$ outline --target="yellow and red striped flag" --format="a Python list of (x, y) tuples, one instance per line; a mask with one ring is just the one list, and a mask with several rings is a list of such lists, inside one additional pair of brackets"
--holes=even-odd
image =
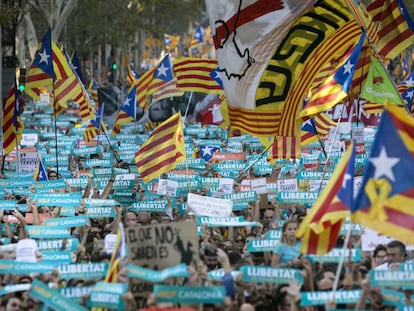
[(18, 93), (16, 84), (15, 82), (9, 92), (8, 98), (6, 100), (3, 111), (3, 153), (6, 155), (12, 151), (15, 148), (22, 138), (22, 133), (24, 126), (19, 116), (18, 107)]
[(158, 126), (151, 134), (146, 142), (141, 147), (135, 155), (135, 159), (138, 169), (143, 181), (147, 182), (157, 177), (163, 173), (167, 172), (175, 168), (177, 164), (185, 160), (186, 157), (182, 122), (180, 113), (176, 113)]
[(212, 75), (212, 72), (216, 70), (218, 66), (218, 63), (216, 59), (206, 59), (183, 57), (174, 61), (174, 70), (177, 81), (177, 88), (182, 91), (206, 93), (224, 94), (223, 88)]
[(376, 23), (379, 40), (375, 44), (380, 55), (387, 59), (394, 59), (404, 50), (414, 43), (414, 24), (402, 0), (378, 0), (373, 2), (367, 6), (367, 11), (372, 17), (373, 22)]
[(355, 159), (355, 151), (354, 144), (351, 143), (343, 157), (334, 172), (330, 180), (321, 193), (318, 198), (301, 223), (296, 233), (297, 238), (302, 238), (301, 253), (308, 254), (317, 254), (322, 255), (328, 253), (334, 246), (336, 242), (344, 221), (350, 214), (352, 204), (353, 192), (353, 183)]

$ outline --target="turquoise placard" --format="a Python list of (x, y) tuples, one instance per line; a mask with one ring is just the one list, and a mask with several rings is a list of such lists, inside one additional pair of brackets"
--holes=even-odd
[(387, 270), (371, 270), (368, 272), (370, 279), (371, 286), (376, 287), (390, 287), (395, 288), (414, 289), (414, 271), (407, 271), (391, 270)]
[(53, 218), (45, 219), (44, 222), (46, 226), (51, 227), (69, 228), (72, 227), (82, 227), (86, 225), (89, 219), (85, 216), (75, 216), (73, 217), (65, 217)]
[(362, 290), (352, 290), (348, 291), (342, 290), (337, 290), (333, 298), (331, 291), (323, 291), (305, 292), (301, 292), (301, 297), (300, 306), (309, 306), (324, 305), (330, 301), (335, 301), (336, 304), (356, 304), (359, 300)]
[(37, 273), (50, 273), (56, 267), (52, 264), (45, 263), (39, 262), (35, 263), (31, 262), (16, 262), (15, 260), (11, 260), (7, 259), (8, 260), (0, 260), (0, 274), (7, 274), (14, 273), (20, 275), (24, 274)]
[(231, 200), (235, 203), (236, 202), (256, 202), (257, 200), (257, 195), (256, 191), (245, 191), (243, 192), (237, 192), (230, 194), (226, 194), (222, 195), (222, 198)]
[(85, 264), (71, 264), (61, 265), (57, 266), (58, 271), (59, 269), (61, 279), (100, 279), (105, 277), (108, 266), (108, 263), (87, 263)]
[(14, 285), (9, 285), (3, 286), (0, 290), (0, 296), (3, 296), (7, 294), (16, 292), (25, 291), (29, 290), (31, 288), (31, 284), (12, 284)]
[(272, 252), (280, 242), (278, 241), (280, 240), (262, 239), (258, 239), (254, 240), (249, 240), (247, 246), (248, 253), (249, 252)]
[(80, 303), (85, 295), (89, 295), (92, 289), (92, 286), (76, 286), (74, 287), (67, 287), (59, 288), (60, 293), (64, 296), (70, 299), (72, 299)]
[(146, 200), (144, 201), (134, 202), (131, 207), (129, 211), (141, 211), (160, 212), (165, 212), (167, 208), (167, 200)]
[(160, 282), (165, 280), (171, 277), (189, 277), (188, 269), (186, 264), (183, 263), (172, 267), (169, 267), (163, 270), (159, 271), (148, 269), (138, 266), (132, 264), (128, 264), (127, 267), (128, 273), (128, 277), (132, 278), (136, 278), (144, 280), (151, 282)]
[(50, 239), (44, 240), (36, 240), (39, 251), (66, 251), (64, 250), (76, 251), (79, 244), (79, 240), (75, 238), (72, 238), (68, 239), (58, 239), (48, 240)]
[(42, 263), (52, 264), (55, 265), (68, 264), (72, 263), (72, 259), (71, 252), (69, 251), (43, 251), (42, 254)]
[[(333, 248), (330, 252), (324, 255), (306, 255), (306, 257), (309, 261), (314, 262), (325, 262), (338, 263), (342, 258), (346, 258), (347, 261), (350, 256), (350, 250), (348, 249), (337, 248)], [(362, 258), (361, 257), (361, 250), (359, 249), (351, 249), (351, 256), (350, 260), (353, 262), (361, 262)]]
[(30, 225), (32, 226), (27, 226), (27, 230), (30, 237), (33, 238), (42, 238), (46, 237), (51, 238), (58, 238), (56, 239), (65, 238), (69, 238), (71, 237), (70, 233), (67, 229), (67, 227), (58, 226), (50, 227), (39, 225)]
[(242, 274), (242, 280), (248, 282), (256, 283), (277, 284), (288, 284), (293, 281), (295, 281), (299, 284), (303, 284), (304, 279), (299, 269), (290, 269), (278, 268), (263, 266), (241, 266), (240, 271)]
[(157, 302), (169, 302), (187, 304), (218, 304), (223, 303), (226, 295), (224, 286), (177, 286), (159, 285), (155, 285), (153, 292), (155, 295)]
[(128, 287), (128, 283), (113, 283), (99, 282), (92, 288), (87, 304), (88, 307), (109, 309), (112, 310), (125, 310), (125, 305), (122, 297), (126, 292)]
[(64, 296), (58, 291), (54, 289), (50, 288), (42, 282), (34, 278), (31, 289), (29, 292), (30, 295), (35, 298), (38, 299), (47, 305), (47, 306), (59, 311), (86, 311), (88, 310), (74, 301)]

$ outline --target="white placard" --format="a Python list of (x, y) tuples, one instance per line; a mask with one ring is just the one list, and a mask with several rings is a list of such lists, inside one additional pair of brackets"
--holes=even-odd
[(32, 239), (22, 239), (17, 243), (16, 252), (16, 261), (23, 262), (36, 262), (38, 261), (36, 257), (37, 245), (36, 240)]
[(250, 182), (252, 191), (253, 189), (258, 195), (262, 194), (266, 194), (267, 192), (267, 182), (266, 178), (258, 178), (256, 179), (251, 179)]
[(22, 152), (18, 153), (18, 157), (19, 161), (18, 171), (21, 173), (27, 173), (34, 172), (38, 160), (38, 156), (37, 151), (32, 151), (34, 152), (29, 151), (31, 152)]
[(167, 180), (166, 190), (166, 194), (172, 197), (176, 197), (177, 190), (179, 186), (179, 182), (177, 181), (171, 180)]
[(277, 182), (278, 191), (281, 192), (294, 192), (298, 191), (297, 179), (278, 179)]
[(105, 248), (106, 253), (111, 254), (112, 254), (115, 247), (117, 236), (118, 235), (114, 234), (111, 233), (106, 235), (104, 240)]
[(48, 93), (41, 93), (40, 96), (39, 102), (44, 103), (50, 104), (50, 97)]
[(198, 195), (197, 194), (189, 193), (187, 203), (190, 210), (197, 216), (225, 217), (229, 217), (232, 213), (233, 203), (231, 200), (210, 197)]
[(22, 133), (22, 138), (20, 142), (20, 145), (27, 147), (34, 147), (39, 140), (39, 138), (37, 134), (35, 133)]
[(160, 178), (158, 179), (157, 194), (162, 195), (166, 195), (167, 193), (167, 179), (162, 179)]
[[(369, 228), (365, 227), (364, 227), (362, 231), (361, 240), (361, 247), (362, 251), (368, 251), (372, 252), (375, 248), (377, 245), (382, 244), (386, 246), (390, 241), (394, 240), (396, 239), (379, 233)], [(406, 249), (409, 250), (413, 250), (414, 246), (408, 245), (406, 243)]]
[(223, 192), (221, 193), (229, 194), (233, 193), (233, 188), (234, 180), (230, 178), (220, 178), (219, 181), (219, 185), (218, 192)]

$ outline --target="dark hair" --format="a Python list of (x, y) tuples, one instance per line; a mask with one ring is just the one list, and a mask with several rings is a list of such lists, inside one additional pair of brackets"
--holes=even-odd
[(382, 251), (386, 252), (386, 247), (382, 244), (378, 244), (373, 251), (373, 257), (375, 258), (380, 251)]
[(398, 240), (392, 240), (387, 244), (387, 248), (399, 248), (401, 254), (405, 254), (403, 255), (406, 256), (406, 247), (404, 243)]

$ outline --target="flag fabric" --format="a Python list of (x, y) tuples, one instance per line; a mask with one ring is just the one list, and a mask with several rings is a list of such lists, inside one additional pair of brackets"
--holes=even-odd
[(110, 283), (116, 283), (118, 274), (119, 274), (120, 270), (126, 266), (127, 252), (127, 248), (124, 228), (122, 222), (120, 222), (117, 231), (117, 236), (114, 248), (111, 257), (106, 275), (104, 281)]
[(133, 84), (137, 86), (137, 103), (143, 110), (147, 110), (148, 106), (148, 91), (149, 87), (153, 80), (153, 76), (156, 68), (155, 66), (140, 76), (135, 82), (135, 84)]
[(205, 97), (205, 98), (210, 100), (207, 106), (200, 111), (196, 116), (196, 121), (205, 124), (221, 125), (225, 121), (226, 115), (225, 111), (223, 114), (224, 109), (227, 104), (224, 96), (219, 96), (215, 94), (212, 94)]
[(212, 77), (221, 87), (222, 89), (223, 87), (223, 82), (219, 68), (217, 68), (212, 71), (211, 70), (210, 77)]
[(174, 50), (178, 45), (180, 40), (180, 36), (177, 35), (177, 36), (166, 34), (164, 34), (164, 46), (166, 50)]
[(146, 142), (141, 147), (135, 155), (135, 159), (138, 169), (143, 181), (147, 182), (172, 169), (179, 163), (186, 159), (182, 121), (180, 113), (176, 113), (158, 126), (151, 134)]
[(223, 86), (217, 80), (217, 76), (213, 74), (217, 72), (218, 63), (216, 59), (205, 59), (185, 57), (174, 60), (174, 70), (177, 81), (177, 88), (182, 91), (196, 92), (205, 93), (224, 94)]
[[(214, 37), (215, 47), (229, 108), (229, 114), (231, 127), (256, 136), (299, 136), (302, 122), (299, 115), (302, 108), (302, 100), (310, 87), (316, 74), (330, 61), (343, 53), (353, 46), (361, 34), (361, 29), (348, 8), (341, 2), (332, 0), (316, 1), (297, 1), (294, 6), (287, 6), (281, 1), (251, 1), (242, 8), (236, 5), (223, 6), (220, 0), (206, 1), (206, 7)], [(308, 28), (310, 24), (313, 32), (324, 34), (314, 40), (295, 30)], [(319, 16), (324, 16), (323, 22)], [(304, 49), (297, 49), (300, 45)], [(285, 51), (291, 51), (285, 55)]]
[(177, 89), (177, 80), (178, 79), (174, 78), (172, 80), (167, 82), (163, 85), (159, 87), (157, 91), (153, 94), (152, 93), (151, 102), (153, 103), (168, 98), (175, 97), (179, 97), (184, 95), (184, 92)]
[(371, 63), (367, 78), (364, 84), (361, 92), (360, 97), (365, 99), (375, 104), (381, 104), (392, 103), (398, 105), (405, 105), (402, 101), (399, 93), (396, 87), (390, 78), (385, 68), (382, 63), (371, 56)]
[(414, 244), (414, 218), (412, 208), (414, 201), (414, 169), (413, 165), (414, 155), (414, 119), (409, 116), (403, 108), (393, 105), (386, 105), (372, 146), (371, 152), (364, 170), (362, 183), (353, 205), (351, 218), (353, 222), (361, 224), (383, 234), (410, 244)]
[(371, 16), (369, 15), (365, 6), (361, 1), (357, 0), (346, 0), (346, 2), (349, 7), (353, 13), (354, 16), (358, 23), (364, 30), (367, 34), (367, 36), (371, 42), (375, 42), (379, 39), (376, 26), (373, 21)]
[(95, 107), (97, 107), (99, 106), (98, 93), (98, 88), (99, 88), (98, 84), (94, 78), (90, 83), (89, 86), (89, 91), (92, 99), (95, 104)]
[(409, 67), (406, 55), (405, 54), (405, 50), (404, 52), (400, 54), (400, 56), (401, 72), (403, 80), (405, 80), (409, 75), (410, 74)]
[(130, 88), (130, 89), (125, 100), (120, 109), (118, 112), (117, 116), (112, 133), (114, 136), (114, 134), (118, 134), (120, 133), (121, 125), (126, 123), (135, 121), (136, 115), (136, 86), (134, 86)]
[(413, 44), (414, 38), (414, 24), (405, 5), (403, 0), (377, 0), (367, 6), (367, 11), (372, 17), (373, 22), (377, 24), (377, 31), (379, 39), (375, 44), (378, 52), (381, 56), (387, 59), (394, 59), (403, 51)]
[(42, 40), (39, 49), (36, 51), (33, 62), (27, 72), (25, 88), (26, 94), (34, 99), (39, 99), (39, 89), (42, 87), (52, 87), (55, 78), (52, 54), (52, 48), (51, 29), (49, 28)]
[(148, 97), (158, 91), (159, 88), (174, 78), (174, 71), (173, 66), (170, 55), (168, 53), (159, 63), (159, 64), (148, 71), (141, 76), (135, 83), (137, 86), (137, 102), (139, 106), (143, 108), (143, 110), (147, 110), (148, 106)]
[(139, 75), (135, 70), (131, 64), (128, 64), (127, 69), (127, 75), (126, 79), (129, 84), (131, 85), (135, 83), (135, 82), (139, 77)]
[(82, 69), (80, 61), (78, 55), (76, 51), (74, 51), (71, 58), (71, 62), (72, 66), (80, 80), (83, 85), (85, 85), (85, 81), (83, 77)]
[(8, 155), (18, 144), (22, 138), (22, 132), (24, 127), (23, 123), (20, 119), (19, 112), (19, 105), (17, 85), (15, 81), (9, 92), (8, 96), (5, 102), (3, 112), (3, 154)]
[(301, 137), (280, 136), (282, 137), (275, 137), (274, 142), (272, 146), (271, 151), (269, 154), (268, 159), (270, 163), (274, 163), (278, 159), (296, 159), (300, 158), (300, 151)]
[(414, 90), (414, 86), (410, 88), (409, 88), (405, 91), (401, 95), (403, 99), (407, 101), (407, 110), (412, 113), (414, 112), (413, 108)]
[(203, 30), (201, 26), (197, 26), (191, 39), (190, 42), (189, 48), (188, 48), (190, 56), (201, 52), (201, 49), (199, 49), (200, 45), (204, 42), (204, 37)]
[(317, 141), (321, 139), (320, 138), (316, 129), (315, 124), (314, 118), (310, 118), (303, 123), (301, 131), (301, 146), (305, 146)]
[(220, 149), (216, 147), (213, 147), (205, 145), (200, 145), (198, 149), (199, 149), (199, 153), (200, 157), (206, 161), (208, 161), (212, 158), (213, 154), (214, 153)]
[(44, 166), (41, 158), (39, 156), (38, 159), (33, 176), (33, 179), (36, 181), (47, 181), (48, 179), (46, 168)]
[(310, 116), (327, 110), (334, 106), (348, 95), (351, 85), (352, 80), (358, 61), (365, 38), (365, 32), (363, 32), (356, 46), (352, 51), (344, 63), (340, 65), (334, 74), (326, 79), (313, 93), (307, 102), (301, 114), (302, 117)]
[(84, 133), (84, 138), (85, 142), (89, 142), (95, 138), (99, 133), (102, 127), (103, 132), (104, 130), (105, 132), (105, 128), (103, 125), (103, 118), (104, 104), (100, 105), (97, 111), (95, 111), (95, 117), (91, 120)]
[(414, 86), (414, 71), (407, 75), (407, 77), (403, 80), (403, 84), (409, 86)]
[(335, 169), (331, 178), (318, 197), (316, 201), (300, 224), (296, 234), (297, 238), (302, 238), (301, 253), (306, 254), (314, 254), (323, 255), (327, 253), (334, 247), (342, 227), (344, 220), (350, 215), (350, 211), (353, 203), (353, 190), (355, 166), (355, 147), (352, 141), (347, 150)]

